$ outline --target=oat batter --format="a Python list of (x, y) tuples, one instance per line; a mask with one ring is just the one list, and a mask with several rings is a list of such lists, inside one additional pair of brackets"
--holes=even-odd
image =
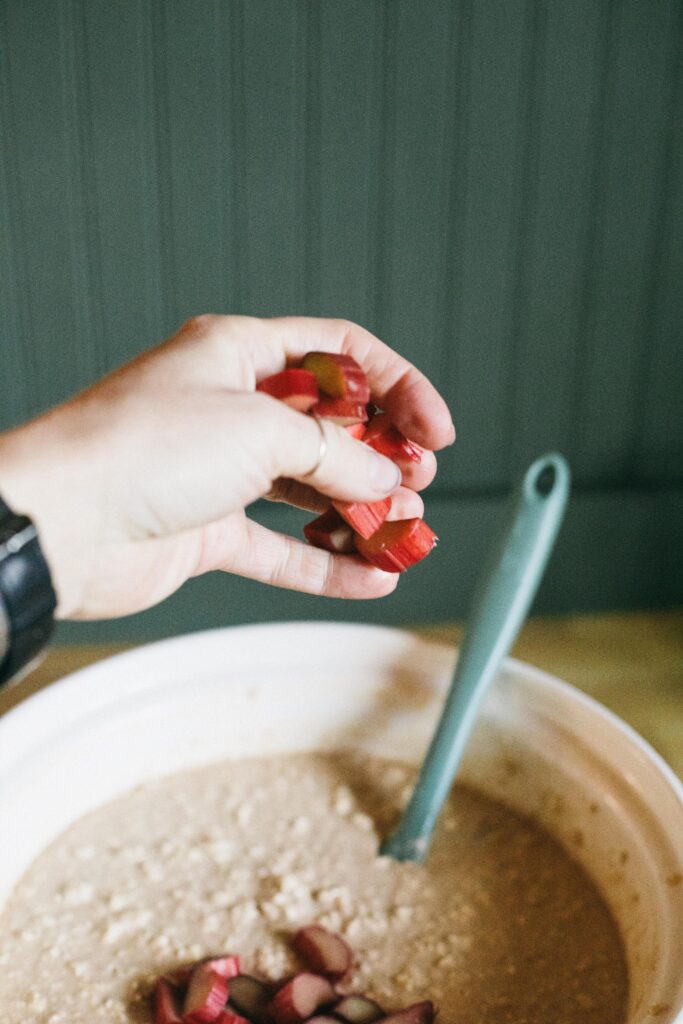
[(622, 943), (605, 903), (586, 875), (544, 830), (470, 788), (456, 787), (426, 867), (397, 863), (377, 856), (378, 836), (395, 823), (414, 776), (405, 766), (367, 757), (341, 754), (291, 756), (228, 762), (147, 785), (81, 819), (40, 856), (17, 887), (0, 921), (0, 1024), (126, 1024), (151, 1021), (147, 1000), (150, 982), (160, 972), (212, 953), (240, 952), (249, 971), (276, 978), (295, 968), (286, 937), (299, 926), (317, 922), (345, 936), (357, 955), (358, 968), (348, 989), (364, 992), (390, 1009), (428, 998), (439, 1007), (439, 1024), (624, 1024), (628, 983)]

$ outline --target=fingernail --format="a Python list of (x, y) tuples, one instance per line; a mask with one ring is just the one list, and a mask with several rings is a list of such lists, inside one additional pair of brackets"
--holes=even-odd
[(401, 471), (397, 464), (388, 459), (378, 454), (373, 454), (371, 469), (371, 481), (373, 486), (380, 492), (386, 494), (391, 493), (399, 487), (402, 481), (402, 476)]
[(451, 420), (451, 438), (450, 442), (452, 445), (456, 439), (456, 429), (454, 424)]

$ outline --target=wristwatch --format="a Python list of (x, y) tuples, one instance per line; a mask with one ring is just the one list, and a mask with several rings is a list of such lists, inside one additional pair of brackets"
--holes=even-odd
[(35, 525), (27, 516), (14, 513), (0, 497), (0, 686), (17, 677), (23, 671), (27, 670), (46, 645), (53, 629), (56, 599), (49, 568), (42, 552)]

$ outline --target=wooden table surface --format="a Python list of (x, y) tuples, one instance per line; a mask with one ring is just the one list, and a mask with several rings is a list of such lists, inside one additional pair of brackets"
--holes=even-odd
[[(515, 656), (569, 681), (607, 706), (628, 722), (658, 750), (679, 775), (683, 777), (683, 610), (661, 612), (599, 615), (531, 619), (527, 622), (513, 651)], [(59, 647), (51, 650), (43, 662), (23, 681), (0, 692), (0, 714), (48, 684), (81, 667), (125, 649), (120, 645)], [(417, 628), (416, 633), (450, 643), (461, 635), (461, 626), (451, 624)]]

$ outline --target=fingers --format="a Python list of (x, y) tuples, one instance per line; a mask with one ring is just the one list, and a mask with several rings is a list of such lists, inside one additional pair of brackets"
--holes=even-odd
[[(202, 373), (212, 373), (212, 382), (229, 375), (228, 386), (251, 389), (257, 380), (281, 370), (288, 360), (298, 360), (311, 350), (342, 352), (352, 355), (367, 373), (374, 402), (388, 412), (398, 428), (417, 443), (434, 451), (452, 443), (455, 433), (448, 407), (436, 389), (420, 371), (365, 329), (348, 321), (318, 318), (290, 317), (262, 320), (246, 317), (203, 316), (189, 321), (170, 344), (175, 355), (182, 349)], [(203, 345), (208, 357), (199, 361), (191, 352), (198, 342)]]
[[(266, 497), (270, 500), (286, 503), (296, 507), (314, 512), (323, 512), (329, 505), (329, 501), (311, 486), (291, 479), (282, 478), (275, 480), (271, 491)], [(426, 488), (433, 480), (436, 474), (437, 466), (435, 454), (428, 450), (424, 450), (420, 463), (416, 463), (409, 459), (398, 459), (398, 465), (401, 470), (403, 486), (394, 495), (394, 501), (403, 490), (409, 488), (415, 491), (420, 491)], [(406, 518), (409, 516), (402, 516), (398, 518)]]
[(420, 462), (416, 463), (409, 459), (398, 459), (398, 465), (401, 470), (403, 483), (408, 487), (417, 491), (423, 490), (430, 485), (436, 475), (437, 467), (436, 457), (432, 451), (424, 449)]
[(293, 478), (325, 495), (342, 500), (373, 501), (393, 493), (401, 484), (401, 471), (392, 461), (352, 438), (344, 429), (328, 421), (318, 420), (294, 411), (270, 396), (255, 393), (251, 398), (253, 403), (259, 403), (258, 411), (254, 408), (254, 421), (258, 423), (261, 450), (271, 481), (281, 477)]
[(401, 487), (392, 497), (392, 502), (390, 510), (387, 517), (388, 521), (415, 518), (422, 518), (424, 514), (424, 503), (419, 494), (409, 488)]
[(337, 555), (315, 548), (292, 538), (272, 531), (246, 518), (237, 545), (233, 534), (229, 541), (230, 552), (228, 560), (221, 565), (220, 561), (210, 567), (224, 570), (271, 585), (326, 597), (360, 599), (377, 598), (391, 594), (398, 582), (398, 575), (382, 572), (356, 556)]
[(282, 478), (275, 480), (271, 492), (265, 496), (268, 500), (285, 503), (297, 508), (319, 514), (325, 511), (329, 506), (330, 500), (311, 487), (291, 479)]
[[(298, 508), (317, 514), (323, 514), (330, 506), (330, 500), (312, 488), (293, 480), (281, 479), (276, 481), (271, 493), (267, 497), (271, 500), (286, 503)], [(401, 486), (392, 495), (392, 504), (388, 519), (395, 520), (422, 517), (424, 512), (424, 504), (422, 498), (410, 488)]]
[(448, 407), (436, 389), (420, 371), (365, 329), (348, 321), (293, 317), (276, 319), (270, 322), (288, 356), (299, 358), (313, 349), (346, 353), (354, 357), (367, 373), (374, 402), (389, 413), (397, 428), (419, 444), (432, 450), (437, 450), (451, 444), (455, 438), (455, 431)]

